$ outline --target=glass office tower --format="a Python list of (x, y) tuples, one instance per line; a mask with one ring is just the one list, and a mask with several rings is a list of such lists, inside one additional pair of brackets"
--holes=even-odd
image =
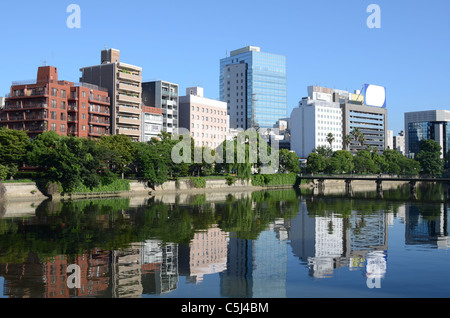
[(220, 100), (228, 103), (228, 113), (230, 116), (230, 127), (246, 129), (251, 127), (260, 128), (273, 128), (277, 121), (281, 118), (287, 118), (287, 90), (286, 67), (286, 60), (285, 56), (262, 52), (259, 47), (249, 46), (231, 52), (229, 57), (224, 58), (220, 60), (220, 76), (219, 80)]
[(424, 139), (431, 139), (436, 141), (441, 147), (441, 159), (445, 156), (450, 149), (450, 111), (444, 110), (431, 110), (427, 111), (422, 111), (405, 113), (405, 140), (406, 154), (412, 157), (416, 156), (420, 151), (420, 141)]

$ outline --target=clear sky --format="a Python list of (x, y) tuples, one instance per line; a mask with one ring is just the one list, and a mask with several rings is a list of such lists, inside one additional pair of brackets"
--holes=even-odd
[[(121, 50), (121, 61), (143, 67), (143, 80), (161, 79), (179, 84), (182, 91), (187, 87), (197, 85), (204, 87), (206, 97), (219, 98), (219, 62), (229, 51), (249, 45), (259, 46), (263, 51), (285, 55), (287, 59), (288, 85), (288, 113), (298, 105), (298, 101), (307, 94), (307, 85), (318, 85), (351, 91), (362, 88), (364, 82), (387, 87), (388, 127), (396, 134), (403, 129), (403, 113), (410, 111), (436, 109), (450, 109), (450, 99), (446, 96), (450, 89), (450, 0), (444, 0), (341, 0), (272, 0), (190, 0), (157, 1), (153, 0), (106, 1), (102, 0), (42, 0), (12, 1), (0, 0), (1, 62), (0, 95), (8, 93), (12, 81), (34, 79), (38, 66), (45, 64), (58, 67), (60, 79), (78, 82), (81, 67), (99, 64), (101, 50), (107, 47)], [(70, 14), (65, 11), (72, 2), (81, 8), (81, 29), (68, 29), (66, 22)], [(371, 13), (365, 12), (372, 2), (381, 8), (381, 29), (369, 29), (366, 22)]]

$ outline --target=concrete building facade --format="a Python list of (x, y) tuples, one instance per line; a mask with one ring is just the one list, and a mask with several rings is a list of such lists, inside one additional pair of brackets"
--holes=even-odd
[(207, 98), (203, 96), (203, 88), (199, 87), (191, 87), (186, 89), (186, 96), (180, 96), (180, 127), (189, 130), (191, 136), (195, 141), (195, 145), (208, 147), (214, 149), (227, 139), (227, 134), (229, 126), (229, 117), (227, 113), (227, 103)]
[(161, 133), (163, 125), (163, 117), (161, 108), (152, 107), (143, 105), (142, 124), (142, 141), (145, 142), (149, 141), (153, 138), (159, 138), (159, 134)]
[(343, 145), (342, 138), (343, 126), (342, 128), (343, 118), (340, 103), (333, 100), (333, 92), (331, 89), (313, 86), (308, 87), (308, 97), (303, 98), (299, 103), (299, 107), (293, 109), (289, 120), (290, 124), (290, 149), (296, 152), (300, 158), (306, 158), (316, 148), (321, 146), (330, 147), (330, 144), (327, 138), (328, 134), (332, 133), (334, 140), (331, 144), (333, 151), (341, 150)]
[(142, 85), (142, 101), (144, 105), (160, 108), (162, 110), (163, 122), (162, 131), (169, 133), (174, 133), (179, 126), (179, 85), (174, 83), (167, 82), (167, 81), (158, 80), (156, 81), (144, 82)]
[(84, 67), (80, 70), (82, 75), (79, 81), (105, 87), (108, 91), (111, 101), (111, 134), (121, 134), (129, 136), (133, 141), (140, 141), (142, 134), (141, 129), (142, 121), (141, 117), (142, 111), (141, 99), (142, 89), (142, 68), (140, 67), (124, 63), (120, 61), (120, 50), (110, 49), (101, 51), (101, 64), (99, 65)]
[[(365, 105), (364, 95), (359, 90), (351, 94), (347, 91), (315, 86), (308, 86), (308, 96), (299, 101), (299, 107), (293, 110), (289, 121), (290, 125), (291, 150), (295, 151), (301, 158), (306, 158), (314, 149), (320, 146), (330, 147), (327, 136), (331, 133), (334, 138), (331, 147), (333, 151), (347, 149), (354, 154), (358, 151), (370, 147), (381, 152), (387, 147), (387, 108)], [(349, 145), (345, 143), (345, 136), (352, 136), (356, 127), (365, 137), (362, 143), (353, 137)]]

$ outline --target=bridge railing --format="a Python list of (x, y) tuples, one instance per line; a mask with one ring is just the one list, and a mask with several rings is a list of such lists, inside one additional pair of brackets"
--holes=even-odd
[(343, 178), (341, 179), (350, 178), (357, 178), (359, 179), (364, 178), (371, 179), (375, 178), (390, 179), (419, 179), (417, 180), (424, 179), (440, 179), (439, 177), (430, 175), (402, 175), (380, 174), (330, 174), (316, 173), (312, 174), (304, 173), (299, 175), (300, 177), (309, 178), (315, 178), (313, 179), (320, 178)]

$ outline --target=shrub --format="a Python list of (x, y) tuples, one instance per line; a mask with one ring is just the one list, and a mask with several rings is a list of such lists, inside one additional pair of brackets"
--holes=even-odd
[(232, 176), (227, 176), (226, 178), (226, 182), (229, 186), (233, 185), (236, 181), (236, 178)]
[(49, 181), (45, 186), (45, 193), (50, 196), (52, 196), (56, 194), (59, 194), (63, 192), (63, 188), (60, 182), (53, 182)]
[(193, 187), (198, 188), (206, 188), (206, 179), (201, 177), (192, 177), (194, 178), (190, 178), (191, 182), (193, 186)]
[(0, 164), (0, 180), (5, 180), (7, 177), (9, 171), (8, 167), (5, 166)]

